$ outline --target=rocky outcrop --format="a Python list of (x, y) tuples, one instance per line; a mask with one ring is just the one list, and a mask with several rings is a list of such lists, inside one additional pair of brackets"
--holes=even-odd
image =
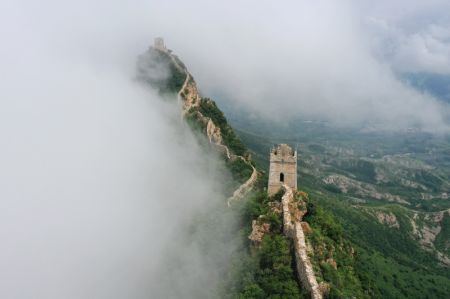
[(312, 299), (321, 299), (323, 296), (318, 283), (310, 260), (308, 255), (308, 251), (304, 233), (303, 226), (301, 221), (305, 211), (300, 211), (298, 208), (298, 203), (295, 202), (294, 197), (294, 191), (288, 186), (284, 184), (285, 193), (282, 198), (283, 224), (283, 230), (286, 236), (287, 236), (293, 240), (297, 272), (303, 287), (309, 291)]
[(187, 75), (184, 83), (178, 94), (179, 101), (181, 102), (182, 106), (182, 115), (184, 115), (189, 112), (191, 108), (199, 106), (201, 98), (200, 96), (195, 82), (187, 71), (188, 70), (183, 70)]
[(248, 238), (250, 239), (253, 245), (257, 248), (259, 248), (262, 242), (262, 240), (264, 236), (270, 229), (270, 224), (263, 221), (262, 217), (260, 217), (260, 219), (252, 221), (252, 231)]
[[(443, 253), (437, 250), (434, 244), (437, 236), (438, 236), (442, 229), (442, 221), (445, 213), (450, 213), (450, 209), (434, 212), (419, 212), (415, 211), (411, 213), (405, 211), (397, 216), (391, 211), (387, 209), (372, 208), (359, 206), (354, 205), (354, 207), (362, 210), (375, 217), (379, 223), (386, 225), (391, 228), (398, 229), (405, 223), (398, 221), (402, 216), (409, 221), (412, 236), (417, 241), (421, 248), (429, 252), (435, 253), (439, 261), (448, 266), (450, 266), (450, 258)], [(404, 228), (409, 229), (408, 225)]]
[(313, 231), (312, 230), (310, 226), (307, 222), (302, 221), (301, 223), (302, 229), (303, 230), (305, 234), (309, 234)]
[(420, 215), (416, 212), (410, 221), (413, 227), (413, 233), (419, 242), (422, 248), (435, 253), (438, 260), (445, 266), (450, 267), (450, 257), (443, 252), (439, 251), (435, 246), (435, 241), (437, 236), (441, 233), (442, 227), (442, 221), (446, 213), (450, 214), (450, 209), (437, 212), (424, 213), (426, 215)]
[(334, 186), (338, 188), (342, 193), (346, 193), (351, 192), (358, 196), (365, 197), (369, 197), (374, 199), (390, 201), (391, 202), (396, 202), (409, 205), (410, 204), (399, 196), (387, 193), (378, 192), (376, 188), (371, 184), (361, 182), (347, 177), (343, 175), (332, 174), (326, 177), (322, 180), (325, 184)]
[(391, 212), (384, 212), (378, 211), (374, 213), (380, 223), (388, 225), (390, 227), (395, 228), (399, 228), (400, 226), (395, 215)]
[[(450, 209), (439, 211), (440, 212), (418, 213), (416, 212), (410, 220), (412, 227), (412, 233), (417, 239), (422, 248), (431, 251), (436, 250), (434, 243), (437, 236), (441, 231), (442, 227), (441, 228), (443, 218), (446, 213), (450, 213)], [(447, 256), (446, 260), (444, 253), (437, 252), (438, 258), (445, 264), (450, 265), (450, 260)]]

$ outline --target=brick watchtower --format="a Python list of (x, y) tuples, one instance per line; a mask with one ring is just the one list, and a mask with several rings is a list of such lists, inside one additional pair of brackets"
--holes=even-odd
[(154, 39), (154, 48), (155, 48), (161, 51), (166, 51), (167, 49), (164, 42), (164, 39), (160, 37), (158, 37)]
[(294, 190), (297, 190), (297, 152), (292, 149), (291, 147), (286, 144), (280, 144), (271, 150), (270, 157), (270, 165), (268, 187), (268, 194), (271, 195), (277, 193), (282, 185), (285, 184), (290, 187)]

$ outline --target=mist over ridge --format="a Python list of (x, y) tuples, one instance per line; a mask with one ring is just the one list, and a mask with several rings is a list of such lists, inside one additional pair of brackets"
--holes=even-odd
[[(287, 1), (282, 4), (265, 1), (249, 1), (237, 4), (233, 2), (211, 5), (204, 1), (195, 1), (184, 4), (172, 1), (154, 11), (152, 20), (158, 28), (165, 20), (162, 16), (173, 10), (178, 23), (184, 25), (165, 28), (162, 34), (171, 45), (181, 53), (199, 82), (205, 94), (219, 95), (227, 104), (269, 120), (295, 119), (300, 116), (307, 119), (324, 120), (340, 126), (356, 126), (375, 125), (388, 130), (404, 130), (415, 126), (429, 132), (449, 132), (449, 106), (407, 84), (397, 76), (397, 71), (436, 71), (432, 66), (421, 65), (419, 61), (430, 60), (433, 53), (437, 56), (448, 57), (447, 51), (450, 47), (445, 38), (447, 22), (440, 12), (449, 5), (442, 1), (426, 5), (416, 1), (411, 2), (403, 1), (390, 10), (388, 3), (371, 4), (367, 2), (351, 1), (334, 2), (330, 1)], [(436, 40), (442, 42), (440, 47), (431, 45), (427, 48), (430, 58), (408, 55), (409, 59), (404, 61), (394, 58), (400, 55), (414, 32), (424, 36), (431, 32)], [(450, 72), (450, 64), (444, 61), (439, 64), (442, 72)], [(189, 43), (183, 43), (185, 34), (182, 28), (188, 28)], [(416, 19), (427, 25), (413, 26)], [(201, 10), (201, 17), (196, 16)]]
[[(399, 74), (427, 72), (445, 75), (450, 74), (448, 21), (443, 12), (450, 8), (446, 1), (431, 1), (429, 5), (416, 1), (399, 1), (392, 10), (388, 0), (374, 5), (368, 1), (287, 1), (282, 3), (270, 1), (229, 1), (215, 4), (205, 0), (181, 1), (75, 1), (7, 1), (1, 4), (0, 31), (6, 37), (0, 49), (0, 137), (0, 241), (0, 298), (211, 298), (222, 281), (221, 272), (228, 267), (237, 242), (232, 231), (237, 224), (234, 211), (223, 212), (227, 198), (223, 184), (231, 179), (217, 155), (203, 149), (195, 135), (181, 117), (179, 104), (162, 98), (156, 91), (137, 84), (135, 77), (136, 58), (149, 47), (155, 36), (163, 36), (169, 46), (186, 64), (205, 96), (219, 96), (224, 105), (263, 122), (287, 125), (299, 119), (325, 122), (331, 127), (362, 127), (375, 125), (383, 129), (402, 132), (412, 127), (431, 133), (449, 133), (450, 107), (430, 94), (399, 79)], [(205, 219), (216, 225), (202, 225)], [(166, 70), (161, 68), (161, 76), (167, 76)]]
[(227, 261), (234, 244), (228, 238), (226, 247), (222, 240), (228, 232), (216, 236), (229, 221), (230, 215), (216, 215), (216, 221), (222, 221), (223, 226), (201, 229), (193, 220), (226, 206), (222, 183), (230, 175), (218, 166), (218, 156), (202, 149), (192, 131), (183, 120), (174, 94), (171, 102), (161, 98), (156, 91), (143, 87), (135, 81), (135, 66), (138, 55), (144, 52), (153, 41), (153, 37), (143, 25), (137, 8), (107, 1), (97, 3), (93, 9), (89, 1), (64, 4), (51, 1), (40, 3), (7, 2), (1, 14), (2, 29), (8, 37), (1, 51), (0, 132), (2, 143), (0, 150), (0, 263), (3, 270), (0, 275), (0, 297), (7, 298), (173, 298), (184, 295), (189, 298), (208, 297), (218, 282), (216, 268)]

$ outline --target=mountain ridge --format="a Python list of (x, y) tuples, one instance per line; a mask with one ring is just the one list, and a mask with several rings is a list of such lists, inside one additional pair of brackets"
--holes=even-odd
[[(256, 219), (265, 219), (270, 228), (261, 235), (261, 248), (255, 252), (250, 242), (244, 247), (242, 259), (250, 262), (247, 269), (237, 266), (232, 276), (240, 278), (229, 288), (235, 290), (225, 298), (264, 298), (277, 294), (285, 298), (306, 298), (310, 296), (299, 287), (299, 281), (295, 279), (295, 267), (291, 264), (294, 256), (292, 251), (293, 245), (292, 241), (283, 238), (280, 216), (269, 207), (280, 202), (281, 198), (268, 198), (265, 188), (267, 176), (262, 170), (258, 171), (248, 150), (241, 142), (214, 101), (201, 97), (194, 79), (185, 66), (170, 50), (153, 49), (161, 54), (170, 56), (169, 60), (173, 65), (168, 67), (172, 73), (167, 79), (175, 81), (166, 85), (173, 88), (163, 88), (162, 94), (170, 91), (176, 94), (182, 108), (182, 115), (193, 129), (203, 132), (209, 143), (222, 154), (224, 158), (235, 164), (230, 169), (234, 177), (240, 177), (240, 184), (234, 188), (232, 198), (244, 199), (230, 206), (243, 207), (246, 220), (243, 230), (248, 237), (252, 229), (250, 225)], [(311, 230), (305, 235), (313, 265), (320, 281), (327, 281), (330, 288), (323, 293), (330, 298), (380, 298), (384, 297), (401, 298), (409, 293), (401, 286), (401, 292), (391, 290), (394, 284), (387, 282), (380, 284), (372, 274), (357, 268), (358, 261), (365, 257), (366, 266), (372, 267), (371, 263), (375, 262), (360, 245), (355, 245), (346, 240), (346, 234), (341, 225), (327, 209), (332, 207), (321, 199), (323, 194), (310, 189), (313, 199), (305, 199), (304, 204), (308, 206), (305, 218), (311, 225)], [(282, 259), (283, 271), (277, 270), (280, 257)], [(390, 218), (383, 217), (382, 222), (390, 223)], [(237, 191), (241, 196), (235, 196)], [(231, 161), (233, 156), (238, 158)], [(440, 290), (436, 294), (443, 294)]]

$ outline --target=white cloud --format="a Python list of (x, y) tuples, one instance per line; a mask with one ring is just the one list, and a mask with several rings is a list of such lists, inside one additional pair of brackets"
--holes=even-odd
[(368, 22), (374, 35), (373, 40), (374, 50), (380, 59), (383, 59), (389, 62), (395, 70), (402, 72), (409, 72), (413, 73), (420, 72), (424, 72), (442, 74), (450, 74), (450, 27), (446, 27), (432, 23), (419, 31), (407, 32), (402, 28), (396, 27), (385, 20), (372, 18)]
[[(0, 243), (0, 298), (145, 298), (184, 294), (185, 298), (207, 298), (217, 282), (217, 266), (227, 261), (226, 250), (232, 249), (233, 242), (224, 243), (210, 232), (207, 239), (204, 231), (193, 224), (193, 218), (226, 205), (220, 182), (227, 178), (218, 171), (216, 158), (205, 154), (181, 119), (178, 104), (164, 102), (155, 93), (140, 87), (132, 80), (135, 58), (149, 45), (150, 35), (143, 39), (146, 29), (140, 29), (131, 12), (140, 13), (130, 6), (119, 11), (108, 1), (102, 5), (79, 2), (66, 5), (59, 3), (7, 3), (8, 10), (1, 10), (1, 30), (7, 33), (0, 59), (0, 75), (2, 87), (0, 91)], [(223, 226), (229, 222), (217, 215)], [(104, 7), (112, 8), (109, 12), (102, 11)], [(188, 227), (190, 234), (183, 239)]]
[[(269, 1), (226, 2), (212, 5), (206, 1), (191, 1), (187, 3), (168, 1), (165, 6), (153, 12), (150, 18), (154, 27), (161, 30), (160, 34), (166, 36), (170, 46), (185, 59), (206, 95), (220, 95), (234, 105), (272, 119), (281, 119), (301, 116), (328, 120), (338, 124), (351, 125), (369, 122), (378, 124), (388, 129), (400, 129), (418, 125), (429, 131), (448, 131), (448, 108), (430, 96), (419, 93), (396, 78), (389, 61), (373, 54), (374, 36), (364, 25), (365, 20), (371, 16), (378, 17), (378, 11), (372, 14), (368, 7), (362, 7), (353, 1), (336, 2), (330, 1), (286, 1), (282, 4)], [(176, 26), (164, 26), (167, 21), (158, 17), (172, 14), (176, 19)], [(426, 46), (436, 52), (440, 51), (440, 44), (429, 39)], [(429, 64), (437, 64), (440, 58), (434, 54), (424, 58)], [(397, 53), (397, 48), (388, 49)], [(390, 18), (395, 18), (390, 14), (384, 14)]]
[(360, 11), (366, 20), (367, 29), (375, 50), (380, 58), (390, 63), (396, 71), (407, 72), (428, 72), (442, 74), (450, 74), (450, 24), (447, 13), (450, 9), (450, 2), (443, 0), (421, 1), (410, 1), (402, 0), (393, 2), (383, 0), (375, 2), (365, 1), (358, 3)]

